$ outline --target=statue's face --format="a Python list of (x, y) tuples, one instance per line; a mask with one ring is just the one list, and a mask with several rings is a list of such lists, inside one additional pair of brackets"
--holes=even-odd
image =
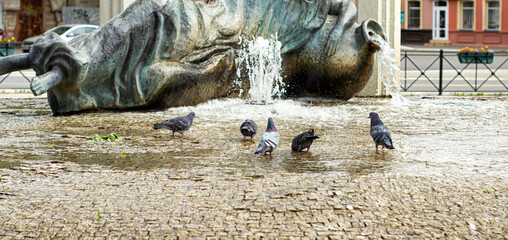
[(241, 32), (245, 22), (244, 7), (243, 2), (239, 1), (223, 0), (192, 0), (196, 5), (200, 13), (199, 17), (203, 18), (205, 33), (207, 41), (213, 42), (216, 38), (223, 39), (229, 39), (233, 36)]

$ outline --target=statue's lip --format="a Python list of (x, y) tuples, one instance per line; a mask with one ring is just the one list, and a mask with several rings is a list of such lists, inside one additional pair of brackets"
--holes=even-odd
[(362, 23), (361, 27), (363, 36), (366, 43), (367, 43), (376, 49), (379, 49), (379, 43), (375, 41), (373, 41), (373, 37), (377, 35), (381, 37), (384, 41), (387, 41), (385, 32), (384, 31), (380, 24), (376, 21), (372, 19), (367, 19), (362, 22)]

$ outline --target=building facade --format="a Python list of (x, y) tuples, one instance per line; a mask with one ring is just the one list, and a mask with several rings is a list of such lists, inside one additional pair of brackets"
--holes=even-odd
[(450, 0), (446, 1), (440, 0), (401, 0), (401, 34), (402, 44), (419, 44), (442, 45), (471, 46), (489, 46), (508, 47), (508, 0)]
[(16, 41), (19, 42), (29, 37), (42, 34), (43, 33), (51, 28), (64, 23), (62, 19), (66, 11), (76, 11), (77, 7), (85, 10), (76, 12), (85, 13), (83, 17), (88, 18), (87, 13), (87, 9), (97, 8), (97, 17), (98, 16), (99, 0), (0, 0), (2, 12), (0, 15), (2, 19), (0, 28), (4, 30), (6, 38), (15, 37)]

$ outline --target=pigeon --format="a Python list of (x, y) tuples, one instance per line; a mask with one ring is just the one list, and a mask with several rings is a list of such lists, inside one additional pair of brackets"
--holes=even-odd
[(173, 137), (174, 137), (175, 132), (179, 132), (183, 136), (185, 131), (189, 130), (192, 124), (195, 114), (193, 111), (186, 116), (182, 116), (173, 118), (166, 121), (162, 123), (155, 124), (152, 129), (167, 129), (172, 131)]
[(379, 116), (376, 112), (371, 112), (369, 116), (371, 123), (370, 134), (372, 137), (376, 145), (376, 152), (378, 149), (378, 145), (383, 145), (382, 149), (383, 151), (385, 147), (389, 149), (394, 149), (391, 137), (391, 135), (388, 129), (381, 120)]
[(314, 129), (312, 129), (308, 131), (297, 135), (297, 136), (293, 138), (291, 146), (293, 151), (295, 151), (299, 152), (306, 148), (308, 153), (310, 149), (310, 147), (315, 139), (319, 138), (319, 137), (314, 135)]
[(269, 118), (268, 121), (267, 129), (266, 130), (263, 134), (260, 141), (259, 145), (255, 153), (255, 154), (259, 154), (259, 153), (263, 155), (267, 153), (272, 153), (276, 148), (280, 140), (280, 136), (277, 130), (276, 129), (272, 118)]
[(250, 136), (251, 140), (251, 142), (254, 136), (257, 132), (257, 124), (253, 121), (248, 119), (244, 121), (240, 127), (240, 130), (244, 138), (242, 141), (243, 142), (247, 136)]

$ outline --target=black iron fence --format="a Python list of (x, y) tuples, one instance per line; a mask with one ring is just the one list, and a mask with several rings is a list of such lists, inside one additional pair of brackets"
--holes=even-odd
[(465, 53), (461, 53), (457, 51), (443, 50), (413, 50), (401, 52), (400, 82), (402, 91), (411, 92), (437, 92), (441, 95), (444, 92), (508, 92), (508, 51), (496, 51)]

